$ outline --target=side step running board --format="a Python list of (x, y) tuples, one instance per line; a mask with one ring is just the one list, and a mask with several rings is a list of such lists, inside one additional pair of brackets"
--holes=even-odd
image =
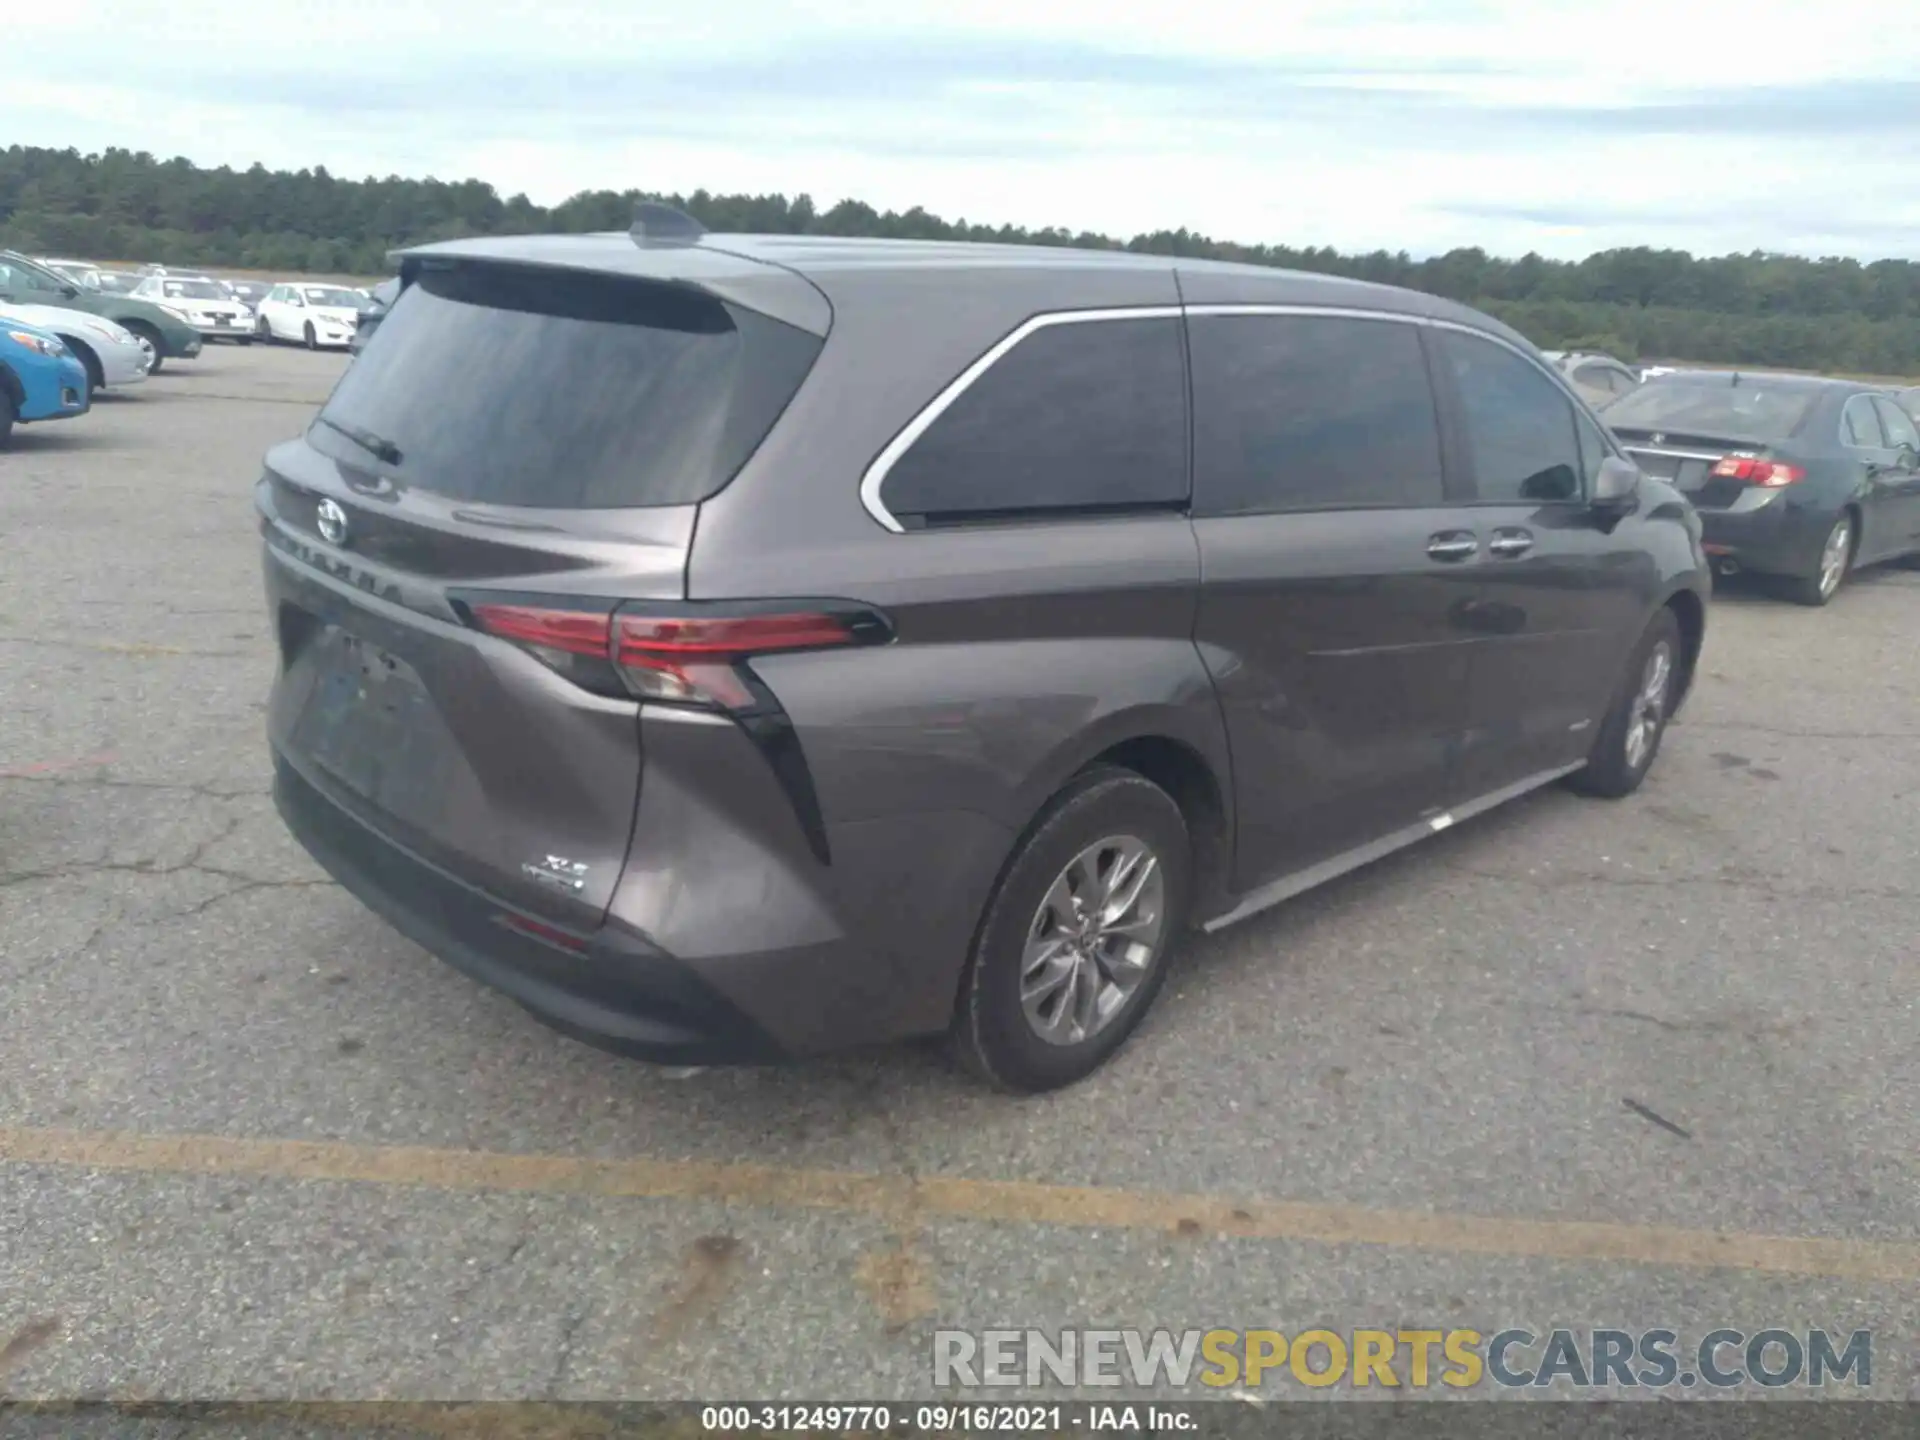
[(1397, 851), (1582, 768), (1584, 762), (1577, 762), (1538, 773), (1489, 793), (1449, 811), (1434, 813), (1405, 828), (1268, 883), (1245, 895), (1234, 908), (1202, 925), (1203, 930), (1210, 934)]

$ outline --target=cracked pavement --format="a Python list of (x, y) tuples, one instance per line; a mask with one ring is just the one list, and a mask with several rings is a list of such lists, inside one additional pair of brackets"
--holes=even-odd
[(0, 1127), (323, 1140), (534, 1155), (649, 1157), (862, 1173), (891, 1188), (870, 1212), (778, 1208), (748, 1196), (657, 1199), (227, 1174), (0, 1164), (0, 1341), (30, 1335), (0, 1386), (35, 1395), (485, 1398), (924, 1394), (932, 1326), (1472, 1324), (1875, 1327), (1880, 1394), (1906, 1395), (1920, 1310), (1916, 1287), (1830, 1278), (967, 1219), (920, 1203), (931, 1179), (1006, 1180), (1507, 1217), (1887, 1241), (1920, 1239), (1920, 1070), (1914, 1043), (1920, 772), (1911, 700), (1920, 682), (1920, 571), (1867, 573), (1825, 611), (1804, 611), (1737, 587), (1717, 597), (1697, 692), (1642, 794), (1615, 805), (1544, 791), (1188, 949), (1155, 1014), (1114, 1065), (1072, 1093), (1020, 1104), (973, 1089), (925, 1046), (681, 1080), (572, 1044), (418, 951), (329, 883), (283, 833), (268, 799), (261, 710), (272, 663), (248, 493), (262, 450), (302, 425), (341, 367), (336, 356), (217, 348), (68, 427), (26, 428), (5, 460), (0, 525), (12, 537), (0, 599)]

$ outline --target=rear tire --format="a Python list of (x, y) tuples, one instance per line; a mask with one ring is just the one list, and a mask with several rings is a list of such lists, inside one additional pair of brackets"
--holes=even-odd
[(1799, 604), (1811, 607), (1824, 607), (1835, 597), (1850, 571), (1857, 534), (1852, 511), (1843, 511), (1824, 541), (1810, 573), (1792, 578), (1788, 590), (1789, 597)]
[(1037, 1093), (1072, 1084), (1094, 1071), (1122, 1045), (1150, 1007), (1166, 977), (1172, 947), (1184, 930), (1191, 891), (1190, 840), (1182, 812), (1167, 792), (1130, 770), (1104, 766), (1084, 773), (1053, 798), (1019, 845), (985, 910), (961, 987), (949, 1041), (959, 1063), (989, 1084), (1012, 1093)]
[(1677, 616), (1665, 606), (1656, 615), (1633, 652), (1619, 692), (1602, 725), (1585, 767), (1568, 778), (1569, 787), (1583, 794), (1610, 799), (1626, 797), (1639, 787), (1657, 756), (1672, 710), (1684, 662), (1683, 642)]

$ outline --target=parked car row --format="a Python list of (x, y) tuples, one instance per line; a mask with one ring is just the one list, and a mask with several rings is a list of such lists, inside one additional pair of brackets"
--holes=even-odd
[(154, 264), (143, 266), (139, 274), (106, 270), (87, 262), (43, 257), (34, 263), (87, 296), (127, 298), (151, 303), (198, 331), (203, 342), (226, 341), (246, 346), (256, 340), (301, 343), (310, 348), (349, 348), (362, 313), (381, 309), (371, 290), (322, 282), (231, 279)]
[(313, 348), (352, 348), (364, 312), (376, 320), (386, 307), (368, 291), (326, 283), (233, 280), (149, 264), (138, 274), (110, 271), (82, 261), (31, 257), (0, 249), (0, 444), (6, 443), (15, 425), (84, 416), (100, 391), (137, 385), (172, 362), (191, 360), (216, 340), (246, 346), (257, 340), (298, 342)]

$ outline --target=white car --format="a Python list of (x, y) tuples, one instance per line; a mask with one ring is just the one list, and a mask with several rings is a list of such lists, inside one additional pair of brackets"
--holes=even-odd
[(300, 341), (310, 349), (348, 346), (354, 334), (362, 301), (358, 291), (343, 286), (300, 282), (274, 285), (260, 303), (257, 310), (256, 333), (259, 339)]
[(101, 289), (99, 268), (88, 262), (65, 259), (39, 257), (39, 263), (63, 275), (77, 285), (91, 291), (97, 292)]
[(149, 355), (134, 335), (111, 320), (82, 311), (60, 307), (0, 302), (0, 318), (24, 323), (57, 335), (82, 363), (88, 373), (90, 390), (96, 392), (106, 387), (122, 387), (143, 381), (148, 377)]
[(254, 314), (245, 304), (232, 297), (223, 286), (208, 277), (155, 274), (146, 276), (133, 290), (131, 298), (150, 301), (199, 331), (204, 340), (230, 340), (239, 344), (251, 344), (254, 333)]

